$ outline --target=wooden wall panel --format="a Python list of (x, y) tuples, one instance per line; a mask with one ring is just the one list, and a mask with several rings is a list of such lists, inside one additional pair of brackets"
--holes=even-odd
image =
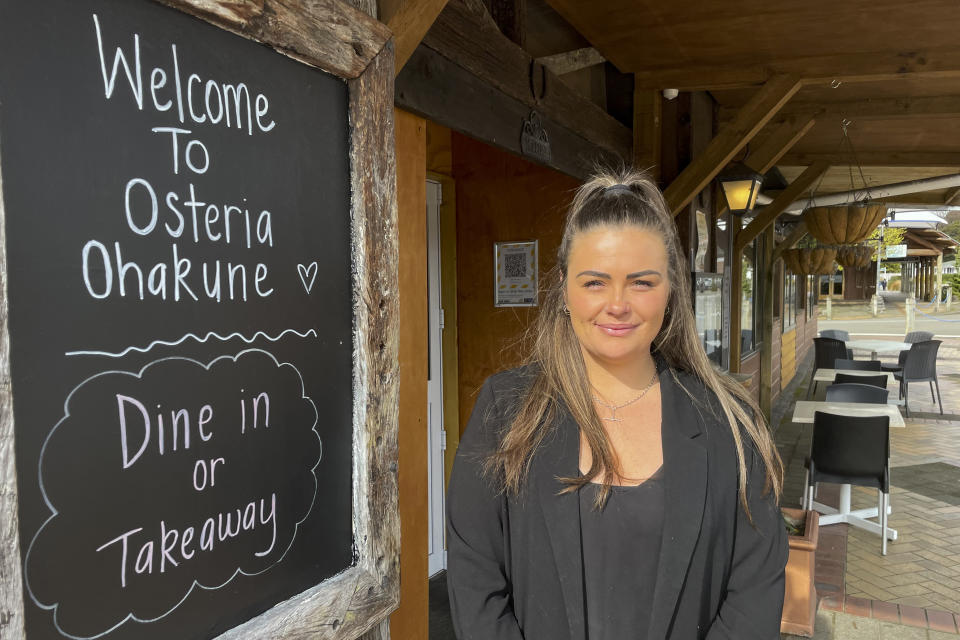
[(740, 365), (740, 374), (748, 374), (752, 377), (746, 386), (759, 404), (760, 394), (760, 364), (761, 360), (759, 351), (757, 351), (742, 359)]
[(426, 125), (423, 119), (396, 109), (395, 114), (399, 248), (400, 339), (399, 344), (400, 374), (399, 409), (399, 497), (401, 521), (401, 606), (391, 617), (390, 626), (392, 638), (428, 638), (428, 510), (427, 339), (428, 335), (426, 257)]
[(787, 386), (794, 376), (796, 371), (796, 341), (797, 331), (794, 327), (781, 335), (781, 364), (780, 368), (781, 374), (781, 382), (780, 386), (781, 390)]
[(517, 340), (537, 312), (535, 308), (494, 308), (494, 273), (493, 256), (494, 242), (539, 240), (539, 262), (541, 281), (548, 270), (554, 266), (566, 208), (579, 182), (574, 179), (454, 132), (452, 136), (453, 171), (456, 184), (457, 218), (459, 381), (460, 388), (459, 405), (461, 430), (465, 427), (479, 390), (486, 378), (497, 371), (517, 365), (522, 357)]

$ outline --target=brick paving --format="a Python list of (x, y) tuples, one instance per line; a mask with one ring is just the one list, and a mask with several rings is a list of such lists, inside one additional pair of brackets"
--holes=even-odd
[[(911, 387), (912, 418), (906, 421), (906, 429), (891, 429), (891, 509), (888, 526), (898, 530), (898, 540), (888, 543), (888, 556), (881, 556), (879, 536), (844, 524), (822, 527), (816, 562), (816, 583), (820, 604), (817, 638), (956, 638), (960, 622), (960, 508), (960, 413), (960, 377), (960, 339), (947, 339), (941, 347), (938, 367), (945, 414), (941, 415), (923, 384)], [(812, 358), (808, 358), (802, 374), (785, 390), (773, 409), (777, 443), (787, 467), (783, 505), (799, 505), (804, 476), (803, 461), (809, 450), (812, 425), (794, 425), (788, 421), (793, 402), (804, 395)], [(853, 509), (876, 507), (877, 491), (853, 487)], [(836, 505), (836, 485), (820, 485), (818, 501)]]

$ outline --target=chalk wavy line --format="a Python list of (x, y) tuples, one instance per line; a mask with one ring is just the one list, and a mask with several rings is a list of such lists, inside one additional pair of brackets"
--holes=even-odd
[(234, 338), (239, 338), (248, 344), (253, 343), (259, 336), (275, 343), (289, 332), (303, 338), (311, 336), (318, 337), (317, 331), (313, 329), (302, 332), (292, 329), (288, 329), (273, 337), (262, 331), (258, 331), (249, 338), (238, 332), (223, 336), (213, 331), (209, 332), (202, 338), (192, 333), (188, 333), (176, 341), (155, 340), (145, 347), (131, 346), (118, 353), (92, 350), (69, 351), (64, 354), (68, 356), (91, 355), (119, 358), (126, 355), (132, 351), (137, 351), (144, 354), (156, 346), (175, 346), (182, 343), (190, 338), (202, 343), (213, 337), (223, 341), (227, 341)]

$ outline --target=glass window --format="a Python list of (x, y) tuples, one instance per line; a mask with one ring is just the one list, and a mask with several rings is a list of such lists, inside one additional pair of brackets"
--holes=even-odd
[(722, 343), (723, 309), (722, 293), (723, 287), (723, 274), (705, 273), (696, 273), (694, 277), (694, 296), (696, 327), (705, 351), (709, 359), (719, 366), (722, 366), (723, 352)]
[(751, 352), (756, 348), (757, 342), (755, 328), (755, 309), (758, 305), (754, 304), (757, 291), (756, 248), (756, 241), (752, 241), (744, 250), (742, 255), (741, 276), (741, 355), (745, 355)]
[(806, 319), (810, 320), (814, 317), (816, 306), (817, 280), (818, 276), (809, 275), (811, 276), (806, 276)]
[(797, 276), (793, 274), (785, 272), (783, 280), (783, 293), (782, 326), (784, 331), (796, 325), (797, 307)]

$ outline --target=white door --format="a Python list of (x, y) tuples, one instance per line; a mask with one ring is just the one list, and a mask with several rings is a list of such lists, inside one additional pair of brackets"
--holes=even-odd
[(439, 209), (442, 199), (441, 184), (427, 180), (428, 318), (429, 331), (428, 346), (428, 434), (429, 548), (429, 575), (432, 576), (446, 568), (445, 529), (444, 452), (446, 448), (446, 435), (443, 422), (443, 405), (441, 332), (443, 328), (443, 312), (441, 304), (440, 270), (441, 266)]

